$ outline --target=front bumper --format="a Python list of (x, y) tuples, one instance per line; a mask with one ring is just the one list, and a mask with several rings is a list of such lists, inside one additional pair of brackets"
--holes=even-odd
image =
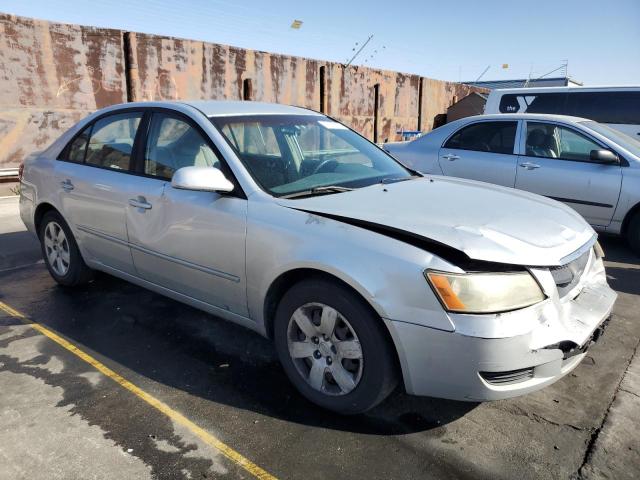
[[(557, 293), (538, 305), (501, 315), (451, 316), (452, 323), (457, 326), (456, 331), (449, 332), (400, 321), (385, 320), (398, 351), (407, 392), (412, 394), (468, 401), (496, 400), (525, 394), (542, 388), (558, 380), (575, 368), (584, 357), (589, 346), (600, 338), (613, 307), (617, 295), (607, 284), (601, 260), (593, 258), (591, 267), (582, 280), (580, 286), (564, 299), (559, 299)], [(475, 332), (468, 325), (486, 322), (482, 328)], [(501, 329), (488, 326), (499, 324), (508, 335), (501, 335)], [(518, 331), (521, 325), (528, 325), (526, 332)]]

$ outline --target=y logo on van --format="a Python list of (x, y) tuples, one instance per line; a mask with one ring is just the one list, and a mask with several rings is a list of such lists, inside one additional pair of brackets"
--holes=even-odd
[[(525, 113), (530, 105), (536, 98), (536, 96), (513, 95), (508, 97), (504, 96), (500, 106), (500, 111), (503, 113)], [(515, 97), (516, 102), (513, 101)]]

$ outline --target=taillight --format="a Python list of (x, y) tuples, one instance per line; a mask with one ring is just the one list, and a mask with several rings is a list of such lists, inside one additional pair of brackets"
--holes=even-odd
[(21, 182), (22, 181), (24, 169), (24, 163), (21, 163), (18, 170), (18, 178)]

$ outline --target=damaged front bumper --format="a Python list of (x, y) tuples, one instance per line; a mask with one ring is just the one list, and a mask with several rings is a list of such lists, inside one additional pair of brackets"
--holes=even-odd
[(561, 297), (549, 271), (544, 269), (531, 270), (542, 286), (548, 298), (537, 305), (504, 314), (484, 315), (449, 314), (456, 328), (452, 333), (410, 323), (390, 320), (385, 320), (398, 349), (407, 392), (411, 394), (469, 401), (483, 401), (503, 399), (528, 393), (542, 388), (558, 380), (575, 368), (584, 357), (590, 345), (600, 339), (609, 319), (617, 295), (607, 284), (602, 260), (592, 252), (589, 259), (589, 264), (577, 285)]

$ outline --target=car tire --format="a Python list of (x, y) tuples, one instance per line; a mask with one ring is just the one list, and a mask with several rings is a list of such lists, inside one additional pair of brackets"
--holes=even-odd
[(628, 243), (636, 255), (640, 256), (640, 212), (637, 212), (631, 219), (628, 225), (626, 235)]
[(45, 214), (40, 224), (39, 237), (44, 261), (50, 274), (58, 284), (71, 287), (87, 283), (93, 277), (93, 272), (85, 263), (80, 253), (74, 237), (68, 225), (58, 212), (50, 211)]
[(382, 321), (363, 299), (346, 287), (323, 279), (311, 279), (296, 284), (283, 296), (276, 311), (274, 326), (275, 345), (279, 358), (288, 377), (304, 397), (323, 408), (342, 414), (355, 414), (365, 412), (383, 401), (397, 385), (396, 355)]

